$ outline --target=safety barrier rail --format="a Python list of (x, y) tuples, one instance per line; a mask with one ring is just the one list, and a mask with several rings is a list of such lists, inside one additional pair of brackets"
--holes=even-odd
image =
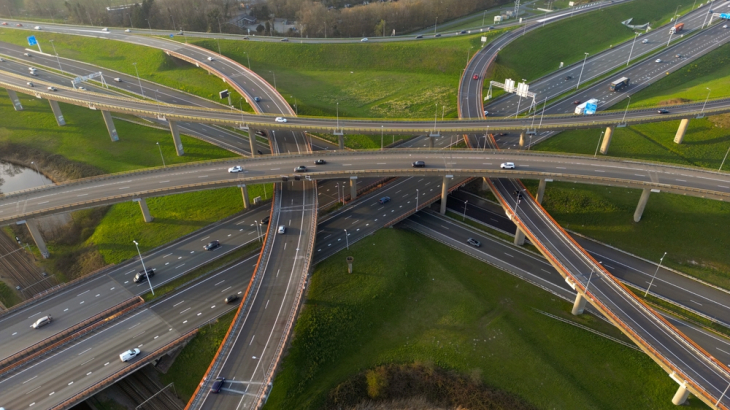
[(93, 316), (41, 341), (30, 346), (0, 361), (0, 376), (13, 369), (41, 356), (91, 331), (92, 331), (114, 319), (142, 305), (145, 301), (140, 297), (134, 297)]
[[(205, 400), (208, 384), (212, 380), (211, 375), (216, 374), (224, 363), (227, 357), (236, 341), (237, 337), (231, 337), (232, 334), (237, 334), (240, 330), (244, 323), (242, 319), (250, 309), (252, 304), (252, 290), (259, 287), (262, 277), (259, 271), (261, 265), (261, 261), (265, 256), (267, 260), (270, 254), (274, 236), (273, 230), (277, 228), (274, 223), (270, 223), (264, 239), (264, 244), (260, 253), (252, 276), (242, 298), (243, 300), (238, 309), (224, 338), (203, 377), (185, 408), (185, 410), (199, 408)], [(281, 203), (281, 189), (279, 186), (277, 190), (273, 193), (274, 197), (272, 201), (271, 210), (272, 215), (280, 209)]]
[(102, 390), (110, 385), (115, 383), (122, 378), (125, 377), (138, 369), (144, 366), (156, 357), (164, 354), (172, 350), (185, 343), (197, 334), (198, 329), (194, 329), (178, 338), (174, 341), (162, 347), (110, 376), (96, 383), (85, 390), (62, 402), (50, 408), (53, 410), (64, 410)]

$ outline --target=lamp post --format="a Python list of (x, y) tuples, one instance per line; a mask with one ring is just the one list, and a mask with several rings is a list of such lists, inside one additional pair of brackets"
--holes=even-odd
[(37, 164), (34, 164), (36, 163), (32, 161), (31, 164), (34, 165), (35, 168), (39, 176), (40, 179), (41, 177), (41, 180), (44, 186), (46, 185), (45, 181), (42, 176), (42, 175), (39, 170)]
[(722, 168), (727, 157), (728, 157), (728, 153), (730, 153), (730, 148), (729, 146), (727, 153), (726, 151), (726, 155), (724, 157), (723, 161), (722, 161), (720, 166), (718, 170), (720, 171)]
[(251, 69), (250, 58), (248, 52), (244, 51), (245, 55), (246, 53), (248, 64), (248, 68)]
[[(677, 17), (678, 7), (681, 5), (678, 5), (675, 11), (675, 14), (673, 18), (675, 26), (676, 26), (677, 22)], [(668, 47), (671, 41), (672, 37), (672, 36), (674, 33), (674, 29), (673, 29), (671, 30), (670, 31), (670, 35), (667, 44)]]
[(336, 131), (339, 130), (339, 103), (337, 100), (336, 105), (336, 116), (337, 120), (336, 125)]
[(137, 63), (135, 62), (132, 63), (135, 68), (136, 75), (138, 79), (138, 81), (140, 88), (141, 93), (143, 97), (145, 97), (143, 89), (141, 83), (141, 79), (140, 79), (137, 67)]
[(703, 107), (700, 114), (700, 117), (704, 116), (703, 115), (704, 110), (709, 98), (711, 91), (709, 88), (705, 88), (709, 91), (708, 92), (705, 102), (704, 101)]
[(150, 19), (145, 19), (148, 23), (148, 27), (151, 34), (152, 29), (151, 28), (151, 24), (149, 20)]
[(151, 283), (148, 272), (144, 264), (144, 262), (141, 253), (139, 249), (138, 243), (136, 240), (132, 240), (135, 245), (143, 267), (143, 270), (147, 279), (150, 290), (153, 296), (154, 296), (154, 292)]
[(340, 202), (340, 198), (339, 193), (340, 195), (339, 185), (339, 181), (337, 184), (336, 182), (337, 198), (337, 202)]
[(349, 249), (349, 241), (348, 236), (347, 229), (344, 229), (346, 242), (346, 247), (348, 251)]
[(584, 54), (584, 60), (580, 73), (577, 85), (576, 86), (576, 91), (579, 87), (582, 76), (582, 73), (584, 69), (586, 63), (587, 57), (590, 54), (586, 52)]
[(383, 151), (384, 147), (384, 141), (383, 143), (384, 135), (384, 129), (382, 124), (381, 127), (381, 151)]
[[(588, 281), (585, 288), (584, 292), (586, 293), (586, 297), (588, 292), (588, 287), (589, 287), (592, 276), (595, 270), (595, 266), (592, 266), (592, 269), (588, 279)], [(600, 264), (602, 264), (602, 262), (597, 262)]]
[(465, 215), (467, 207), (468, 201), (469, 200), (465, 200), (464, 206), (464, 210), (462, 220), (463, 222), (465, 219)]
[(163, 164), (163, 167), (167, 167), (166, 166), (163, 154), (162, 155), (161, 147), (159, 143), (160, 142), (156, 142), (156, 144), (158, 147)]
[(594, 155), (594, 159), (595, 158), (597, 157), (597, 154), (602, 138), (605, 131), (602, 131), (600, 136), (599, 137), (598, 141)]
[(488, 124), (487, 129), (485, 133), (485, 144), (483, 150), (484, 151), (486, 151), (486, 138), (488, 137), (489, 131), (489, 127), (490, 127)]
[(636, 40), (640, 34), (641, 33), (635, 33), (635, 37), (632, 43), (632, 47), (631, 47), (629, 56), (628, 57), (627, 63), (626, 65), (628, 66), (630, 61), (635, 43)]
[(437, 28), (438, 16), (436, 16), (434, 28), (434, 35), (436, 34)]
[(625, 124), (625, 120), (628, 108), (630, 104), (631, 96), (628, 96), (628, 100), (627, 105), (625, 109), (625, 112), (623, 116), (622, 123)]
[(419, 193), (419, 189), (416, 189), (416, 206), (415, 210), (417, 213), (418, 209), (418, 205)]
[(55, 56), (56, 54), (58, 65), (59, 65), (59, 69), (64, 75), (65, 73), (62, 69), (59, 56), (55, 48), (54, 41), (55, 40), (51, 39), (50, 42), (54, 51)]
[(660, 259), (660, 261), (650, 282), (645, 293), (645, 297), (647, 297), (649, 291), (658, 272), (659, 268), (660, 268), (663, 261), (663, 258), (666, 256), (667, 252), (664, 252), (664, 254)]
[(271, 73), (272, 73), (274, 80), (275, 85), (275, 89), (277, 89), (276, 80), (275, 72), (270, 70), (268, 71)]

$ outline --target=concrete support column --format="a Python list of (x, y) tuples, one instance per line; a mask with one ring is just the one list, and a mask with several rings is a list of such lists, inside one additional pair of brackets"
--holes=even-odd
[(517, 225), (517, 227), (514, 239), (514, 244), (518, 246), (520, 246), (524, 245), (525, 241), (525, 235), (523, 231)]
[(449, 180), (454, 177), (451, 175), (447, 175), (443, 177), (442, 183), (441, 200), (440, 209), (440, 213), (445, 216), (446, 211), (448, 194), (449, 182)]
[(634, 221), (638, 222), (642, 219), (643, 212), (648, 201), (651, 191), (651, 190), (647, 188), (643, 190), (640, 199), (634, 214)]
[(253, 129), (249, 129), (249, 139), (251, 155), (252, 158), (256, 156), (258, 154), (257, 150), (256, 135), (255, 131)]
[(25, 223), (42, 256), (47, 259), (50, 255), (44, 240), (42, 237), (35, 220), (26, 220)]
[(674, 140), (675, 143), (680, 144), (682, 143), (686, 130), (688, 125), (689, 119), (682, 119), (680, 123), (679, 127), (676, 133)]
[(434, 148), (435, 144), (435, 137), (430, 136), (428, 137), (429, 143), (429, 148)]
[(15, 91), (10, 89), (6, 89), (9, 96), (13, 104), (15, 110), (18, 111), (22, 111), (23, 109), (22, 105)]
[(600, 149), (600, 153), (606, 155), (608, 152), (611, 141), (612, 135), (615, 128), (612, 126), (610, 126), (606, 128)]
[(577, 293), (573, 308), (571, 313), (576, 316), (581, 315), (584, 311), (585, 306), (587, 300), (581, 295), (583, 294)]
[(539, 180), (539, 184), (537, 193), (536, 200), (539, 204), (541, 204), (544, 197), (544, 195), (546, 187), (547, 180), (543, 178)]
[(249, 209), (250, 207), (250, 203), (248, 191), (246, 185), (240, 185), (243, 201), (243, 205), (245, 209)]
[(102, 114), (108, 131), (111, 139), (114, 142), (119, 140), (118, 134), (116, 129), (110, 112), (106, 111), (102, 111)]
[(674, 396), (673, 395), (672, 403), (676, 405), (681, 405), (685, 403), (688, 397), (689, 393), (689, 392), (686, 387), (686, 385), (680, 385), (680, 386)]
[(520, 147), (524, 147), (525, 143), (525, 134), (523, 131), (521, 134), (520, 132), (519, 145)]
[(351, 176), (350, 179), (350, 192), (351, 196), (350, 201), (356, 200), (357, 196), (357, 176)]
[(150, 213), (147, 205), (146, 202), (145, 198), (139, 198), (132, 201), (137, 202), (138, 202), (143, 215), (144, 220), (147, 224), (153, 221), (153, 218)]
[(484, 191), (488, 191), (491, 189), (487, 181), (487, 179), (485, 176), (482, 180), (481, 188), (480, 190)]
[(172, 120), (168, 120), (169, 127), (172, 135), (177, 155), (180, 156), (184, 155), (184, 151), (183, 146), (181, 142), (179, 134), (179, 130), (177, 122)]
[(339, 134), (338, 136), (338, 140), (339, 144), (338, 146), (340, 150), (344, 150), (344, 136), (343, 134)]
[(57, 101), (53, 100), (49, 100), (50, 105), (52, 109), (54, 115), (59, 126), (63, 126), (66, 124), (59, 105)]

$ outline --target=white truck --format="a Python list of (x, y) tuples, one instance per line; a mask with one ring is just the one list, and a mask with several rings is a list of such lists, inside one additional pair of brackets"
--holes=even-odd
[(576, 106), (575, 111), (575, 115), (581, 115), (585, 114), (587, 115), (595, 113), (598, 101), (597, 99), (589, 99), (589, 100), (580, 104)]

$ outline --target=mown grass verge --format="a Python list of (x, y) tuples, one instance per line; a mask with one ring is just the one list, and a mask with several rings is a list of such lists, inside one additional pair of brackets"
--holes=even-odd
[(0, 281), (0, 302), (2, 302), (5, 307), (9, 308), (18, 303), (22, 301), (17, 293), (10, 287), (4, 282)]
[[(353, 134), (344, 134), (344, 141), (345, 147), (353, 149), (380, 149), (381, 145), (381, 135)], [(413, 136), (401, 135), (384, 135), (382, 141), (384, 147), (385, 147), (396, 142), (410, 139)], [(335, 144), (339, 144), (339, 137), (331, 134), (312, 133), (317, 137)]]
[[(379, 365), (405, 363), (428, 363), (463, 374), (469, 374), (489, 386), (520, 397), (538, 408), (636, 408), (673, 409), (670, 399), (677, 385), (644, 354), (575, 327), (551, 319), (534, 311), (538, 309), (589, 326), (609, 335), (626, 340), (613, 326), (591, 315), (575, 317), (570, 314), (570, 304), (519, 279), (410, 231), (386, 228), (317, 265), (300, 318), (297, 322), (290, 350), (282, 363), (265, 409), (319, 409), (331, 389), (356, 373)], [(345, 256), (355, 257), (354, 274), (347, 274)], [(703, 407), (696, 399), (690, 399), (691, 406)]]
[(219, 318), (214, 322), (199, 329), (198, 333), (182, 350), (171, 367), (166, 374), (160, 374), (160, 380), (165, 384), (174, 383), (177, 394), (183, 401), (188, 402), (204, 375), (224, 337), (237, 311), (233, 310)]
[[(157, 49), (114, 40), (52, 33), (42, 31), (33, 33), (42, 45), (49, 45), (52, 39), (59, 56), (101, 66), (133, 76), (137, 75), (133, 63), (137, 63), (140, 77), (169, 87), (184, 91), (218, 102), (222, 102), (218, 97), (217, 91), (229, 89), (234, 106), (239, 107), (240, 95), (215, 76), (209, 74), (204, 70), (185, 62), (166, 55), (163, 51)], [(27, 47), (27, 36), (31, 33), (27, 31), (8, 29), (0, 29), (0, 41)], [(244, 111), (253, 111), (244, 99), (242, 105)]]

